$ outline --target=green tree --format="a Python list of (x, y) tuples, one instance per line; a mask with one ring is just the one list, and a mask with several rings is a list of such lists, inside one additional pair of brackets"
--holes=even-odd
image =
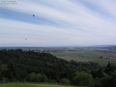
[(47, 76), (43, 74), (42, 77), (42, 82), (47, 82), (48, 80)]
[(7, 78), (2, 78), (0, 82), (2, 83), (6, 83), (7, 82)]
[(35, 80), (35, 76), (36, 76), (35, 72), (30, 73), (27, 77), (27, 81), (32, 82), (36, 81)]
[(101, 79), (97, 77), (96, 76), (94, 83), (95, 81), (94, 86), (97, 87), (102, 87)]
[(91, 74), (89, 74), (85, 72), (75, 72), (75, 74), (73, 76), (72, 82), (74, 85), (83, 86), (93, 86), (94, 84), (94, 80)]
[(106, 67), (105, 70), (105, 72), (109, 74), (113, 72), (115, 69), (115, 65), (114, 65), (109, 62)]
[(60, 83), (66, 84), (70, 84), (70, 80), (66, 78), (62, 78), (64, 79), (61, 79)]
[(103, 86), (101, 87), (116, 87), (116, 71), (112, 72), (109, 76), (109, 74), (104, 73), (104, 76), (102, 80)]
[(41, 73), (39, 73), (35, 75), (35, 81), (37, 82), (41, 82), (43, 77)]

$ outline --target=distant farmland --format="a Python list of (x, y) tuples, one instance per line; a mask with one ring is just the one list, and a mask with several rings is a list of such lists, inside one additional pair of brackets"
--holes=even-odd
[(59, 58), (64, 59), (70, 61), (70, 60), (74, 60), (78, 62), (86, 62), (90, 61), (98, 63), (101, 65), (107, 65), (108, 62), (115, 63), (116, 63), (116, 53), (111, 51), (110, 52), (108, 51), (104, 51), (90, 50), (85, 50), (81, 51), (77, 50), (79, 51), (65, 51), (61, 53), (53, 53), (53, 55), (57, 56)]

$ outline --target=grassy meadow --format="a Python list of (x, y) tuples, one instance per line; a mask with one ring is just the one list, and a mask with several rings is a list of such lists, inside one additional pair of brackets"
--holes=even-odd
[(53, 83), (19, 83), (15, 82), (17, 83), (10, 83), (0, 84), (0, 87), (84, 87), (82, 86), (71, 86), (61, 85)]

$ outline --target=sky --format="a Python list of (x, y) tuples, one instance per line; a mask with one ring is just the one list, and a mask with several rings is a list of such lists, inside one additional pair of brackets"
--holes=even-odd
[[(15, 47), (20, 46), (28, 47), (30, 46), (35, 47), (39, 47), (70, 46), (83, 46), (104, 45), (116, 45), (116, 0), (0, 0), (0, 47)], [(32, 15), (34, 14), (35, 16)]]

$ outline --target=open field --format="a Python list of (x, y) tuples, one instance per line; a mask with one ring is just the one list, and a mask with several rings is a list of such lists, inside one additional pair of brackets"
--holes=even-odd
[(70, 60), (74, 60), (78, 62), (90, 62), (88, 61), (99, 63), (101, 65), (107, 65), (108, 62), (115, 63), (116, 63), (116, 46), (110, 46), (112, 47), (108, 46), (110, 47), (81, 47), (83, 48), (79, 47), (81, 48), (71, 47), (72, 48), (68, 47), (48, 47), (46, 48), (42, 47), (44, 48), (40, 47), (17, 47), (11, 48), (13, 47), (4, 48), (0, 48), (1, 49), (8, 49), (6, 50), (11, 49), (21, 49), (25, 51), (30, 50), (32, 50), (36, 52), (45, 52), (50, 53), (58, 57), (59, 58), (64, 59), (70, 61)]
[(4, 84), (0, 84), (0, 87), (83, 87), (81, 86), (68, 86), (55, 84), (51, 84), (39, 83), (6, 83)]
[(116, 53), (112, 51), (110, 51), (104, 50), (106, 51), (102, 50), (104, 51), (92, 50), (78, 50), (74, 51), (65, 51), (61, 53), (53, 53), (53, 55), (57, 56), (59, 58), (64, 59), (70, 61), (70, 60), (74, 60), (78, 62), (90, 62), (88, 61), (99, 63), (101, 65), (107, 65), (108, 62), (115, 63), (116, 63)]

